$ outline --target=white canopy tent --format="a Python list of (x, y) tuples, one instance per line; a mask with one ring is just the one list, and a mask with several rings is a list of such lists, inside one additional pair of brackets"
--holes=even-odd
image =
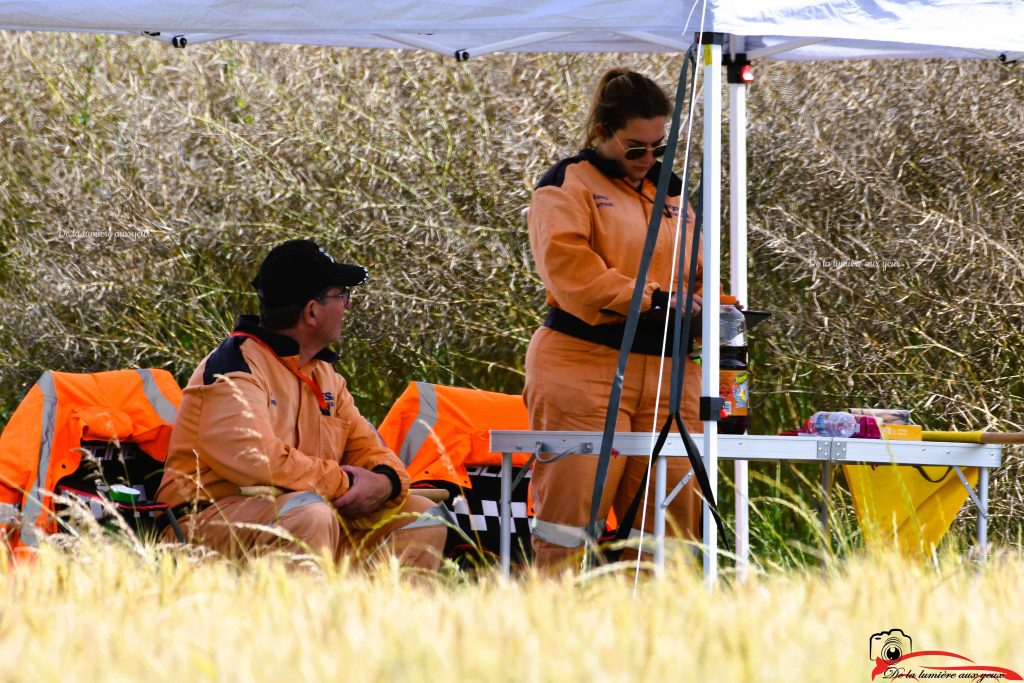
[(104, 0), (88, 3), (71, 0), (0, 0), (0, 29), (145, 34), (180, 45), (222, 39), (353, 47), (426, 49), (453, 56), (472, 57), (498, 51), (557, 52), (673, 52), (685, 50), (698, 30), (744, 36), (750, 57), (794, 60), (929, 57), (1018, 59), (1024, 52), (1024, 4), (1016, 0), (710, 0), (706, 3), (683, 0), (524, 0), (512, 3), (502, 0), (195, 0)]
[[(181, 47), (204, 41), (223, 39), (369, 48), (412, 48), (429, 50), (461, 60), (499, 51), (548, 52), (685, 52), (699, 31), (721, 35), (704, 46), (704, 275), (705, 304), (702, 325), (708, 339), (717, 337), (719, 327), (717, 293), (720, 280), (721, 150), (721, 86), (723, 54), (745, 54), (748, 60), (817, 60), (887, 58), (961, 58), (1015, 61), (1024, 57), (1024, 0), (668, 0), (437, 0), (103, 0), (89, 4), (74, 0), (0, 0), (0, 29), (145, 35)], [(745, 84), (730, 84), (731, 289), (739, 300), (746, 303)], [(737, 552), (742, 567), (746, 557), (746, 468), (737, 461)], [(706, 422), (702, 452), (714, 488), (717, 469), (717, 422)], [(705, 576), (712, 580), (717, 570), (715, 526), (705, 510)], [(704, 345), (703, 387), (717, 387), (718, 347)]]

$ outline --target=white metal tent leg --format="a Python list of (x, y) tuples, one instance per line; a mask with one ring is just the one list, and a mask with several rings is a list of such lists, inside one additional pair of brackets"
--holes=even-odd
[[(745, 307), (749, 308), (747, 280), (747, 217), (746, 192), (747, 170), (746, 143), (746, 84), (729, 84), (730, 213), (730, 280), (731, 292)], [(749, 568), (749, 507), (748, 492), (749, 486), (748, 461), (738, 459), (735, 463), (735, 545), (737, 574), (741, 579), (746, 578)]]
[[(704, 48), (704, 117), (703, 210), (704, 232), (703, 255), (703, 282), (704, 304), (702, 314), (703, 341), (702, 348), (702, 394), (706, 396), (718, 396), (719, 348), (719, 294), (721, 265), (720, 260), (721, 144), (721, 65), (722, 49), (720, 45), (706, 44)], [(706, 501), (703, 508), (704, 570), (705, 583), (710, 586), (717, 580), (717, 527), (709, 506)], [(717, 501), (717, 464), (718, 460), (717, 421), (709, 420), (704, 422), (704, 462), (710, 483), (711, 493)]]

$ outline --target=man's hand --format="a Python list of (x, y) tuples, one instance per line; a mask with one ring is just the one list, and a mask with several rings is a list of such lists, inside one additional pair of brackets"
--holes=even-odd
[(350, 481), (350, 486), (344, 494), (332, 501), (333, 505), (343, 517), (352, 518), (363, 517), (376, 511), (390, 498), (392, 491), (391, 480), (385, 475), (362, 468), (342, 464), (341, 468), (348, 474)]

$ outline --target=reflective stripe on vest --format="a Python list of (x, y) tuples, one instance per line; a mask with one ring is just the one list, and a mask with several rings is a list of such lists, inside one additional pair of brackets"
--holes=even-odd
[(438, 400), (434, 385), (426, 382), (416, 382), (419, 399), (419, 409), (417, 417), (410, 426), (399, 449), (398, 455), (403, 464), (408, 467), (432, 432), (438, 420)]
[[(584, 546), (588, 537), (585, 526), (575, 526), (550, 522), (534, 517), (531, 523), (532, 534), (542, 541), (567, 548), (576, 548)], [(595, 526), (603, 532), (605, 525), (605, 520), (598, 520)]]
[(147, 369), (136, 369), (142, 380), (142, 384), (144, 393), (151, 406), (158, 416), (167, 424), (173, 424), (177, 416), (177, 411), (173, 404), (166, 398), (157, 386), (151, 370)]
[(38, 538), (36, 526), (43, 511), (42, 497), (44, 493), (49, 469), (54, 436), (57, 406), (57, 396), (52, 371), (45, 371), (36, 384), (43, 396), (42, 424), (36, 480), (23, 506), (20, 537), (23, 544), (30, 547), (38, 547)]
[(402, 526), (395, 532), (409, 530), (417, 528), (440, 526), (453, 526), (457, 527), (457, 523), (450, 511), (442, 505), (438, 505), (418, 514), (417, 518), (408, 524)]

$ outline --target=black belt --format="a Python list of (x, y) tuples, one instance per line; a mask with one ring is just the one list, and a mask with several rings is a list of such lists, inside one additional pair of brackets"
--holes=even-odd
[[(544, 326), (570, 336), (615, 349), (621, 348), (625, 330), (625, 323), (618, 324), (590, 325), (560, 308), (550, 308), (547, 316), (544, 322)], [(658, 316), (639, 321), (630, 353), (661, 356), (663, 347), (666, 354), (671, 354), (673, 339), (673, 329), (670, 322), (667, 339), (665, 337), (665, 317)], [(692, 351), (692, 338), (687, 343), (687, 355)]]

